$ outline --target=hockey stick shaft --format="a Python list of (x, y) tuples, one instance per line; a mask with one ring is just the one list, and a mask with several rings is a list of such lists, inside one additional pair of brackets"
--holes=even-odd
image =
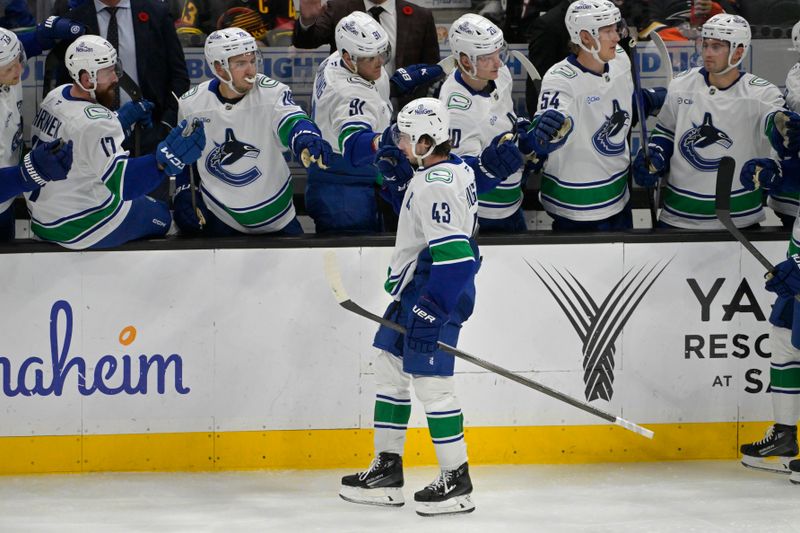
[(730, 205), (732, 186), (735, 170), (735, 161), (732, 157), (726, 156), (721, 158), (717, 173), (717, 177), (715, 195), (715, 212), (717, 217), (729, 233), (746, 248), (757, 261), (771, 274), (774, 270), (772, 263), (747, 239), (735, 225), (732, 220), (730, 212)]
[[(639, 120), (639, 135), (641, 150), (643, 151), (646, 167), (652, 170), (652, 166), (650, 160), (648, 150), (648, 138), (645, 108), (641, 82), (641, 64), (640, 57), (636, 49), (636, 40), (632, 38), (630, 42), (633, 76), (635, 101)], [(655, 228), (657, 224), (658, 214), (658, 206), (656, 198), (657, 193), (653, 191), (653, 188), (648, 188), (647, 193), (652, 227)]]
[[(438, 345), (439, 349), (456, 357), (542, 393), (633, 432), (650, 439), (653, 439), (653, 432), (634, 423), (594, 407), (528, 378), (521, 376), (495, 364), (482, 359), (439, 341)], [(342, 283), (335, 252), (327, 251), (324, 258), (326, 276), (331, 289), (339, 304), (345, 309), (400, 333), (405, 334), (406, 328), (385, 318), (370, 312), (357, 304), (350, 299)]]

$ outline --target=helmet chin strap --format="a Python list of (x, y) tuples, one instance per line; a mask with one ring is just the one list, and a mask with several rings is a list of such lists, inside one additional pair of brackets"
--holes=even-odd
[[(233, 78), (232, 74), (227, 66), (222, 67), (223, 71), (227, 74), (230, 79), (226, 80), (214, 72), (215, 76), (223, 83), (232, 91), (236, 94), (242, 96), (246, 95), (248, 91), (243, 92), (238, 90), (233, 84)], [(244, 78), (245, 81), (252, 84), (254, 83), (256, 78), (255, 77), (250, 77)]]
[(603, 60), (599, 56), (599, 50), (600, 52), (599, 43), (599, 39), (594, 38), (598, 45), (598, 47), (589, 48), (584, 45), (582, 41), (579, 43), (579, 47), (590, 54), (591, 54), (594, 59), (599, 62), (604, 64), (608, 62)]
[(427, 157), (431, 155), (435, 148), (433, 144), (424, 155), (420, 155), (416, 152), (416, 144), (413, 149), (413, 154), (416, 160), (418, 168), (423, 167), (423, 160)]
[(729, 63), (728, 67), (716, 74), (718, 75), (722, 75), (726, 74), (732, 70), (739, 67), (742, 62), (744, 58), (744, 52), (741, 57), (736, 63), (732, 63), (732, 59), (737, 49), (732, 49), (728, 57), (728, 63)]

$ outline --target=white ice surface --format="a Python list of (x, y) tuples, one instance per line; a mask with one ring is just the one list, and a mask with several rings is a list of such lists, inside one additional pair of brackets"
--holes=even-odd
[(114, 532), (118, 531), (191, 532), (369, 532), (373, 533), (406, 532), (587, 532), (800, 532), (800, 486), (789, 484), (788, 477), (747, 470), (734, 461), (586, 465), (496, 466), (473, 467), (475, 512), (465, 515), (425, 519), (414, 514), (413, 493), (435, 477), (435, 468), (406, 468), (405, 507), (394, 509), (347, 504), (337, 496), (339, 478), (350, 471), (270, 471), (219, 473), (137, 473), (0, 477), (0, 532)]

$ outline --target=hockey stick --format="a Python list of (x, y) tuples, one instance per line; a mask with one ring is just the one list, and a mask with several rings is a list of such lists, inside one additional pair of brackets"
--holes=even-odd
[[(142, 100), (143, 96), (140, 88), (127, 72), (123, 71), (118, 81), (119, 87), (127, 93), (133, 102), (138, 102)], [(141, 154), (141, 134), (140, 126), (138, 123), (134, 125), (134, 156), (139, 157)]]
[[(196, 215), (201, 228), (207, 223), (201, 210), (197, 206), (197, 198), (196, 200), (197, 188), (194, 170), (194, 163), (189, 165), (189, 186), (191, 202), (193, 211)], [(181, 134), (184, 137), (191, 135), (198, 126), (200, 122), (198, 118), (194, 118), (191, 122), (187, 124)], [(178, 96), (173, 91), (171, 93), (180, 108), (180, 101)], [(172, 182), (169, 188), (173, 188)]]
[(666, 79), (667, 87), (674, 77), (671, 60), (667, 47), (663, 40), (657, 32), (653, 31), (649, 35), (657, 50), (660, 60), (660, 66), (659, 70), (664, 70), (663, 74)]
[[(726, 156), (721, 158), (717, 174), (716, 189), (715, 212), (717, 217), (729, 233), (747, 249), (751, 254), (768, 272), (766, 276), (769, 280), (774, 274), (775, 270), (773, 265), (741, 232), (735, 225), (732, 220), (730, 213), (730, 205), (732, 184), (735, 171), (735, 161), (732, 157)], [(795, 295), (795, 299), (800, 301), (800, 295)]]
[[(644, 101), (642, 90), (640, 71), (641, 71), (640, 58), (636, 51), (637, 42), (635, 38), (631, 37), (630, 42), (630, 48), (632, 63), (635, 101), (639, 118), (639, 136), (641, 148), (644, 155), (645, 164), (648, 169), (653, 170), (648, 151), (648, 139), (646, 117)], [(658, 214), (658, 205), (655, 201), (655, 194), (652, 187), (649, 187), (647, 193), (652, 228), (656, 229)]]
[[(474, 356), (442, 342), (438, 342), (439, 349), (461, 359), (549, 396), (647, 438), (652, 439), (654, 435), (652, 431), (624, 419), (603, 411), (546, 386)], [(405, 334), (406, 330), (403, 326), (368, 311), (351, 300), (348, 295), (342, 282), (335, 251), (327, 251), (324, 256), (325, 274), (331, 289), (339, 305), (349, 311), (373, 321), (400, 333)]]
[(541, 80), (541, 76), (535, 67), (527, 57), (518, 50), (514, 50), (509, 53), (519, 61), (526, 72), (529, 78), (533, 81), (537, 81)]
[(456, 59), (454, 55), (449, 55), (440, 61), (436, 64), (442, 68), (445, 75), (448, 75), (454, 71), (457, 67)]

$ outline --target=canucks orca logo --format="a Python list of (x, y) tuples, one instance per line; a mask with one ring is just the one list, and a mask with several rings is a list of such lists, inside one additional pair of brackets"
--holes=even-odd
[(603, 155), (608, 156), (615, 156), (624, 153), (627, 141), (627, 128), (630, 124), (630, 113), (621, 108), (618, 100), (614, 99), (613, 104), (612, 114), (606, 117), (605, 121), (592, 137), (592, 143), (596, 150)]
[(247, 185), (261, 176), (261, 172), (257, 167), (253, 166), (238, 172), (239, 167), (247, 166), (246, 158), (257, 158), (261, 151), (254, 146), (236, 139), (232, 129), (227, 127), (225, 135), (225, 141), (221, 144), (213, 143), (217, 146), (210, 152), (206, 159), (205, 165), (208, 172), (228, 184), (239, 187)]
[(706, 112), (704, 116), (702, 124), (696, 125), (690, 129), (680, 138), (679, 149), (684, 158), (695, 168), (701, 171), (715, 171), (718, 167), (721, 158), (708, 159), (701, 156), (698, 150), (715, 145), (719, 145), (726, 149), (730, 148), (734, 141), (724, 132), (714, 126), (711, 113)]

